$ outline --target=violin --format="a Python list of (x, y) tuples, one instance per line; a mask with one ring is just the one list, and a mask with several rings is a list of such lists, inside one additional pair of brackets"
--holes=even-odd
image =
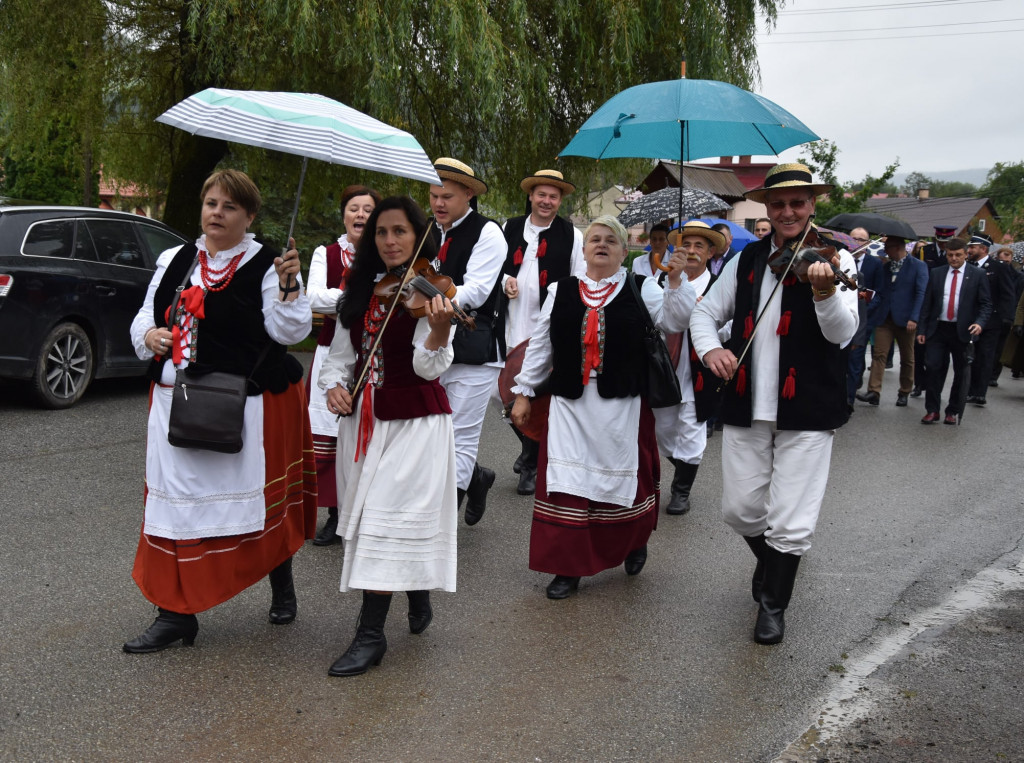
[(851, 276), (841, 270), (831, 261), (837, 252), (836, 242), (818, 233), (812, 226), (801, 238), (787, 241), (768, 262), (769, 268), (777, 275), (784, 275), (788, 269), (801, 283), (809, 280), (808, 271), (811, 264), (820, 262), (826, 264), (831, 268), (837, 283), (844, 292), (849, 289), (860, 290), (855, 276)]
[[(410, 279), (404, 279), (405, 267), (398, 268), (384, 276), (374, 287), (374, 294), (382, 305), (390, 307), (397, 299), (409, 314), (415, 318), (426, 317), (426, 303), (438, 295), (454, 301), (457, 291), (451, 278), (438, 273), (426, 258), (418, 258), (411, 264), (414, 274)], [(475, 320), (453, 302), (454, 316), (451, 323), (461, 323), (470, 330), (475, 330)]]

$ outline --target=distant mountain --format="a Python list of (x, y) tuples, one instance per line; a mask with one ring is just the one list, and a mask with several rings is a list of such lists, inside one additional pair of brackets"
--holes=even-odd
[[(988, 172), (988, 168), (977, 168), (943, 172), (932, 172), (925, 170), (915, 170), (911, 172), (919, 172), (933, 179), (948, 182), (963, 182), (970, 183), (980, 188), (985, 183)], [(902, 186), (910, 172), (896, 173), (891, 182), (897, 186)]]

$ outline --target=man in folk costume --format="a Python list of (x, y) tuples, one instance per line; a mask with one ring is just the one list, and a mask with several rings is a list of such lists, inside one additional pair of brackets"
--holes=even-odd
[[(674, 467), (670, 498), (665, 512), (672, 515), (686, 514), (690, 509), (690, 493), (707, 444), (707, 429), (704, 423), (714, 413), (717, 383), (692, 350), (689, 331), (666, 335), (666, 341), (675, 365), (682, 395), (680, 405), (653, 409), (656, 425), (656, 434), (660, 449)], [(722, 234), (700, 221), (692, 221), (672, 232), (671, 237), (675, 252), (682, 252), (686, 259), (684, 271), (690, 285), (696, 291), (698, 303), (717, 279), (706, 266), (714, 251), (723, 248), (725, 241)]]
[[(521, 187), (528, 195), (529, 211), (525, 216), (509, 218), (504, 227), (507, 250), (503, 271), (503, 289), (508, 301), (504, 331), (507, 348), (511, 349), (530, 337), (540, 315), (541, 308), (547, 296), (547, 284), (572, 275), (579, 276), (585, 273), (581, 234), (568, 220), (557, 215), (563, 198), (575, 191), (575, 186), (564, 179), (562, 173), (552, 169), (543, 169), (522, 180)], [(531, 495), (535, 492), (539, 443), (525, 436), (513, 424), (513, 430), (521, 442), (522, 448), (513, 470), (520, 474), (517, 492), (521, 495)]]
[[(747, 192), (746, 198), (766, 203), (774, 234), (749, 245), (723, 269), (714, 287), (695, 308), (691, 321), (691, 337), (696, 353), (715, 375), (727, 380), (719, 416), (725, 424), (722, 451), (723, 475), (723, 512), (726, 522), (743, 537), (758, 560), (752, 580), (752, 596), (760, 604), (753, 638), (760, 644), (778, 644), (784, 637), (784, 614), (790, 600), (800, 559), (809, 549), (826, 487), (834, 431), (848, 420), (845, 384), (847, 361), (845, 349), (858, 327), (857, 292), (836, 290), (834, 272), (826, 263), (810, 263), (803, 282), (791, 272), (783, 279), (768, 265), (785, 243), (800, 239), (814, 215), (816, 197), (832, 187), (814, 183), (810, 171), (800, 163), (776, 165), (767, 175), (763, 187)], [(855, 269), (851, 255), (842, 249), (832, 262), (847, 273)], [(723, 348), (718, 332), (732, 318), (732, 336)]]
[(429, 190), (430, 204), (435, 222), (431, 232), (438, 249), (435, 269), (452, 279), (457, 288), (456, 303), (474, 316), (477, 330), (470, 332), (460, 326), (453, 341), (454, 363), (439, 377), (451, 404), (455, 441), (459, 507), (466, 497), (465, 522), (470, 525), (477, 524), (485, 511), (487, 494), (495, 479), (495, 472), (476, 463), (478, 448), (488, 401), (495, 386), (505, 353), (504, 336), (498, 331), (501, 289), (500, 276), (506, 253), (505, 239), (498, 224), (478, 213), (475, 208), (475, 197), (487, 192), (487, 187), (467, 164), (452, 158), (439, 158), (434, 166), (444, 185), (431, 185)]

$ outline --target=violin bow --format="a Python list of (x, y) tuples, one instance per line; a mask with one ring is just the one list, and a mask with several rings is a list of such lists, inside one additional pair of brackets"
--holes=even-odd
[[(363, 386), (372, 364), (373, 358), (382, 341), (386, 329), (401, 300), (397, 297), (388, 308), (381, 326), (365, 359), (361, 370), (354, 384), (349, 390), (353, 403), (353, 413), (355, 400)], [(418, 257), (431, 231), (431, 225), (434, 218), (429, 218), (423, 235), (416, 250), (406, 264), (406, 268), (399, 286), (398, 292), (399, 296), (415, 275), (412, 265)], [(343, 414), (339, 413), (336, 419), (340, 420)]]
[[(784, 280), (788, 275), (797, 258), (795, 256), (790, 258), (783, 272), (779, 277), (776, 284), (756, 319), (750, 335), (744, 348), (736, 363), (736, 369), (730, 377), (722, 381), (715, 390), (717, 395), (734, 377), (751, 348), (761, 322)], [(813, 225), (814, 214), (812, 214), (793, 253), (800, 251)]]

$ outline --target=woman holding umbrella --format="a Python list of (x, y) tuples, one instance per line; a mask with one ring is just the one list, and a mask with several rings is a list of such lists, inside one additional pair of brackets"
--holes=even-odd
[(647, 541), (657, 522), (660, 465), (652, 412), (646, 400), (648, 359), (642, 338), (646, 309), (659, 329), (675, 333), (686, 329), (697, 296), (682, 274), (685, 258), (678, 251), (668, 263), (670, 271), (664, 293), (654, 280), (628, 274), (624, 268), (627, 234), (620, 222), (608, 215), (597, 218), (584, 233), (585, 276), (561, 279), (551, 286), (513, 391), (517, 393), (511, 416), (517, 426), (527, 425), (533, 394), (552, 368), (549, 386), (552, 394), (546, 436), (541, 443), (530, 547), (530, 569), (555, 574), (545, 591), (550, 599), (564, 599), (577, 589), (580, 578), (623, 564), (628, 575), (639, 574), (647, 559)]
[(343, 293), (346, 279), (353, 262), (355, 251), (370, 215), (381, 198), (377, 190), (361, 185), (351, 185), (343, 190), (341, 201), (345, 232), (332, 244), (314, 249), (310, 266), (307, 293), (313, 311), (327, 316), (318, 336), (317, 346), (307, 379), (307, 392), (317, 471), (318, 503), (328, 508), (328, 519), (313, 541), (314, 545), (325, 547), (341, 540), (336, 533), (338, 517), (335, 471), (336, 438), (338, 427), (336, 417), (327, 410), (326, 394), (315, 385), (335, 333), (337, 307)]
[[(392, 197), (382, 201), (367, 220), (367, 233), (360, 241), (339, 312), (339, 326), (317, 382), (327, 393), (327, 410), (341, 417), (338, 432), (337, 482), (344, 486), (338, 530), (346, 542), (340, 590), (362, 589), (362, 605), (354, 641), (329, 669), (329, 676), (355, 676), (366, 672), (371, 665), (379, 664), (387, 648), (384, 627), (394, 591), (407, 591), (409, 629), (415, 635), (424, 631), (432, 619), (429, 589), (456, 590), (457, 493), (454, 434), (448, 398), (437, 377), (453, 363), (451, 301), (438, 295), (427, 301), (424, 319), (417, 319), (399, 306), (390, 317), (374, 287), (388, 272), (409, 264), (428, 227), (424, 212), (409, 197)], [(355, 400), (348, 389), (366, 368), (366, 381)], [(429, 260), (435, 253), (431, 238), (427, 237), (421, 254)]]
[[(191, 646), (199, 629), (196, 614), (227, 600), (269, 574), (272, 591), (270, 623), (287, 624), (295, 619), (297, 607), (291, 568), (291, 557), (314, 532), (316, 511), (311, 440), (300, 364), (287, 353), (287, 346), (308, 336), (311, 324), (310, 306), (298, 283), (299, 259), (294, 249), (282, 256), (247, 232), (261, 206), (260, 192), (247, 175), (235, 170), (221, 170), (208, 177), (201, 194), (203, 234), (195, 243), (167, 250), (160, 256), (143, 305), (132, 324), (131, 335), (139, 358), (151, 360), (152, 387), (148, 423), (144, 520), (132, 575), (145, 596), (158, 607), (158, 618), (144, 633), (123, 645), (127, 653), (159, 652), (179, 640)], [(172, 446), (167, 439), (177, 370), (189, 368), (189, 381), (208, 371), (248, 376), (241, 451), (232, 454)]]

